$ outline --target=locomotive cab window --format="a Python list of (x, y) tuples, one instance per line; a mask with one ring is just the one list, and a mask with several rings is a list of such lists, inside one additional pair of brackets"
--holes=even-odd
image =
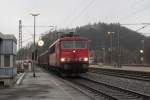
[(79, 48), (80, 49), (87, 48), (87, 42), (85, 41), (62, 41), (62, 48), (72, 49), (73, 48)]

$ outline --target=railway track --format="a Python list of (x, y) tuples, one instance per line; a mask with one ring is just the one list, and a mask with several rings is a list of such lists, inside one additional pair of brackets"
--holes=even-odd
[(89, 78), (87, 75), (87, 77), (83, 75), (83, 76), (81, 75), (80, 77), (76, 78), (64, 78), (66, 79), (59, 78), (59, 79), (73, 88), (79, 91), (84, 94), (90, 98), (92, 99), (90, 100), (150, 100), (150, 95), (142, 93), (141, 94), (138, 90), (137, 92), (133, 90), (125, 89), (117, 86), (113, 86), (107, 83), (103, 82), (101, 82), (94, 79), (96, 78)]
[(93, 68), (88, 71), (93, 73), (106, 75), (118, 77), (132, 79), (137, 80), (150, 82), (150, 73), (138, 72), (131, 71), (127, 71), (121, 70), (122, 71), (118, 70), (112, 70), (108, 69), (110, 70), (104, 69), (97, 69)]
[(109, 85), (105, 83), (99, 82), (92, 79), (86, 78), (88, 77), (82, 77), (82, 76), (78, 79), (74, 79), (70, 81), (73, 82), (73, 83), (83, 87), (97, 94), (98, 95), (103, 95), (106, 99), (111, 100), (150, 100), (150, 95), (142, 94), (143, 93), (138, 93), (134, 91), (125, 89), (115, 86)]
[(54, 77), (66, 84), (71, 87), (78, 91), (86, 96), (91, 100), (107, 100), (100, 94), (95, 95), (95, 93), (93, 94), (94, 93), (90, 91), (86, 91), (88, 90), (84, 88), (84, 87), (76, 85), (77, 84), (73, 84), (75, 83), (70, 80), (74, 80), (74, 78), (69, 78), (65, 77), (67, 78), (61, 77), (58, 76), (60, 75), (56, 75), (58, 74), (52, 71), (51, 73), (51, 71), (43, 70), (45, 72), (50, 74), (50, 71), (52, 76), (53, 74), (53, 78)]

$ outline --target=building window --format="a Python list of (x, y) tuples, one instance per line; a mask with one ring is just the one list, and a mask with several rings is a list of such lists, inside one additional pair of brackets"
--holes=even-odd
[(10, 67), (10, 55), (4, 55), (4, 67)]

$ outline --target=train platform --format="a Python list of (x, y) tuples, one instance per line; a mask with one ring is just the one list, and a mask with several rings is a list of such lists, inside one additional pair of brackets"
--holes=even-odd
[(145, 66), (147, 67), (141, 66), (123, 66), (119, 67), (115, 66), (103, 65), (91, 65), (88, 67), (92, 68), (96, 68), (105, 69), (118, 70), (132, 71), (137, 72), (142, 72), (149, 73), (150, 71), (150, 66)]
[(34, 79), (33, 74), (34, 73), (26, 73), (26, 74), (22, 82), (19, 86), (17, 85), (14, 87), (6, 89), (1, 89), (0, 92), (0, 100), (91, 100), (88, 97), (75, 89), (74, 89), (60, 80), (60, 78), (56, 77), (56, 76), (44, 71), (39, 68), (36, 71), (36, 76)]

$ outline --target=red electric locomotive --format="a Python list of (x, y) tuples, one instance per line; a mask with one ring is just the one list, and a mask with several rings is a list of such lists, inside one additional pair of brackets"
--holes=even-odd
[[(82, 73), (84, 73), (88, 71), (89, 59), (89, 40), (87, 38), (78, 36), (76, 35), (72, 35), (68, 34), (70, 35), (65, 35), (60, 38), (57, 40), (49, 47), (48, 52), (48, 63), (50, 68), (54, 68), (58, 70), (59, 72), (64, 73), (68, 75), (76, 75)], [(46, 52), (45, 54), (47, 54)]]

